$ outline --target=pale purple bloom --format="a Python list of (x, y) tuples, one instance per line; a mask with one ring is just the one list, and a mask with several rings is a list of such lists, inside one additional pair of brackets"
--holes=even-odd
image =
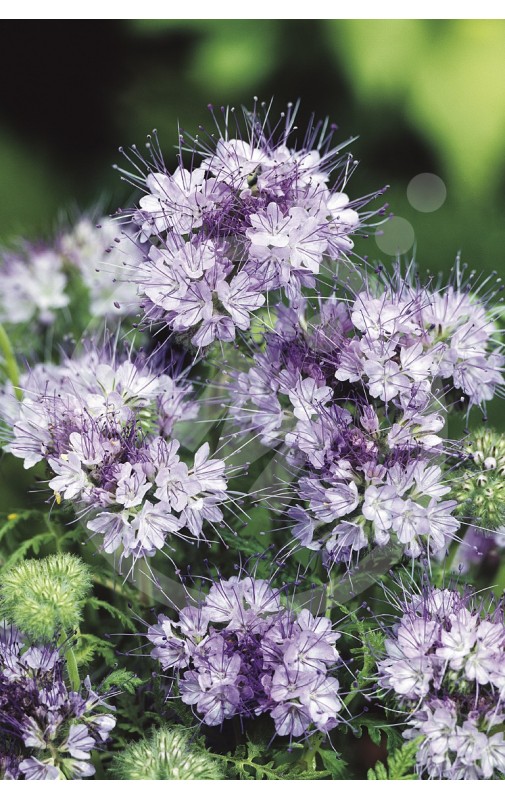
[(28, 647), (19, 631), (4, 624), (0, 627), (0, 770), (8, 763), (7, 773), (0, 776), (13, 779), (40, 780), (79, 779), (92, 776), (95, 770), (90, 762), (91, 752), (107, 740), (116, 723), (113, 715), (99, 709), (111, 710), (107, 695), (101, 695), (93, 690), (87, 678), (77, 691), (68, 689), (64, 679), (65, 665), (63, 655), (54, 645), (34, 646)]
[(417, 769), (421, 776), (439, 779), (487, 779), (505, 774), (505, 742), (502, 729), (504, 717), (503, 703), (505, 683), (505, 627), (501, 603), (486, 607), (467, 588), (462, 595), (452, 590), (442, 590), (426, 587), (422, 593), (400, 601), (401, 617), (388, 633), (386, 640), (386, 657), (378, 662), (379, 685), (390, 692), (399, 708), (408, 714), (408, 727), (404, 735), (408, 739), (420, 738), (417, 760)]
[(130, 355), (121, 360), (116, 354), (90, 347), (84, 356), (64, 359), (60, 365), (39, 365), (21, 380), (25, 395), (19, 400), (8, 390), (2, 399), (13, 434), (5, 449), (24, 459), (26, 468), (44, 459), (53, 473), (49, 483), (57, 502), (70, 501), (85, 519), (89, 531), (101, 535), (103, 549), (108, 553), (119, 551), (122, 558), (151, 556), (174, 535), (197, 540), (205, 539), (204, 526), (219, 524), (223, 519), (221, 506), (228, 501), (226, 467), (225, 460), (213, 458), (208, 443), (201, 445), (194, 455), (181, 458), (179, 441), (173, 436), (174, 425), (195, 418), (198, 406), (191, 396), (192, 384), (174, 368), (172, 375), (166, 374), (165, 367), (157, 365), (156, 354), (148, 359)]
[(264, 580), (234, 577), (213, 582), (201, 606), (181, 609), (178, 620), (173, 622), (163, 615), (158, 616), (158, 624), (148, 629), (147, 637), (155, 646), (151, 656), (158, 660), (165, 671), (175, 669), (182, 701), (192, 706), (206, 725), (219, 725), (226, 719), (238, 716), (244, 719), (263, 713), (269, 714), (279, 735), (297, 737), (316, 729), (326, 733), (339, 723), (341, 706), (339, 682), (332, 674), (340, 659), (334, 645), (339, 635), (328, 618), (314, 617), (307, 609), (297, 614), (282, 607), (279, 594)]
[[(140, 160), (138, 176), (128, 173), (144, 193), (139, 202), (139, 208), (128, 215), (139, 230), (139, 240), (151, 244), (147, 259), (139, 249), (136, 272), (129, 270), (124, 277), (132, 281), (149, 302), (142, 303), (146, 324), (164, 322), (172, 331), (189, 333), (193, 345), (202, 349), (216, 340), (230, 341), (251, 326), (251, 317), (266, 301), (266, 293), (283, 289), (289, 299), (299, 298), (303, 286), (314, 286), (314, 278), (322, 269), (325, 256), (339, 262), (353, 248), (353, 236), (364, 222), (357, 210), (369, 200), (352, 201), (344, 191), (346, 169), (342, 169), (351, 158), (332, 143), (333, 130), (319, 124), (309, 131), (300, 151), (290, 146), (296, 113), (290, 107), (281, 124), (271, 127), (267, 114), (257, 108), (244, 117), (246, 131), (230, 136), (228, 115), (224, 127), (218, 125), (219, 137), (209, 147), (202, 137), (194, 139), (190, 168), (181, 163), (172, 175), (167, 171), (157, 144), (150, 149), (152, 161), (146, 163), (135, 149), (135, 158)], [(339, 176), (334, 186), (329, 183), (332, 172)]]

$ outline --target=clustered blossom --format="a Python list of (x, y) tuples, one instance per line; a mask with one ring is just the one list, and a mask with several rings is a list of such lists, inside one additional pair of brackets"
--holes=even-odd
[(95, 222), (88, 216), (82, 216), (72, 228), (61, 235), (58, 242), (58, 248), (66, 263), (77, 269), (84, 284), (89, 292), (89, 306), (90, 314), (106, 320), (110, 324), (114, 317), (132, 316), (139, 313), (139, 299), (134, 285), (124, 275), (137, 264), (139, 251), (137, 242), (132, 239), (133, 233), (112, 218), (104, 217)]
[(486, 611), (468, 591), (463, 596), (453, 590), (428, 588), (422, 595), (415, 594), (401, 604), (402, 617), (385, 640), (387, 657), (378, 663), (379, 685), (392, 692), (399, 707), (409, 712), (408, 728), (404, 736), (411, 739), (421, 737), (417, 760), (419, 774), (438, 779), (488, 779), (505, 775), (505, 741), (503, 732), (505, 683), (505, 626), (501, 604), (493, 610)]
[[(298, 297), (302, 286), (313, 287), (325, 260), (339, 261), (353, 248), (352, 237), (364, 222), (356, 210), (369, 200), (351, 201), (344, 190), (352, 157), (340, 154), (346, 144), (332, 145), (334, 130), (321, 123), (311, 128), (299, 150), (288, 145), (293, 134), (295, 114), (291, 108), (272, 134), (266, 117), (258, 110), (245, 115), (246, 130), (242, 138), (231, 138), (228, 111), (217, 141), (213, 135), (208, 146), (201, 137), (194, 139), (190, 170), (185, 167), (181, 154), (186, 144), (181, 136), (180, 166), (171, 175), (166, 169), (161, 155), (151, 146), (154, 157), (152, 165), (144, 162), (139, 169), (142, 177), (125, 173), (147, 193), (140, 200), (132, 221), (138, 226), (140, 241), (150, 242), (150, 251), (132, 278), (141, 290), (146, 322), (164, 322), (173, 332), (189, 334), (194, 347), (204, 347), (215, 340), (230, 341), (251, 326), (251, 316), (264, 305), (267, 293), (282, 288), (290, 298)], [(198, 156), (204, 157), (199, 166), (194, 166)]]
[(195, 541), (204, 538), (203, 523), (220, 523), (223, 517), (220, 505), (227, 500), (224, 460), (210, 458), (209, 443), (202, 444), (188, 463), (183, 459), (179, 440), (172, 435), (175, 423), (195, 418), (198, 407), (191, 395), (191, 384), (181, 375), (172, 377), (146, 359), (126, 357), (122, 360), (92, 348), (84, 356), (65, 359), (61, 365), (39, 364), (22, 381), (23, 397), (20, 401), (7, 392), (2, 399), (3, 412), (12, 430), (11, 440), (5, 449), (24, 461), (26, 469), (43, 460), (47, 463), (53, 475), (49, 482), (57, 501), (69, 500), (86, 515), (88, 529), (103, 537), (103, 549), (109, 553), (119, 550), (123, 557), (152, 555), (163, 547), (168, 536), (175, 534)]
[(0, 275), (2, 286), (2, 292), (0, 298), (0, 322), (15, 324), (25, 323), (34, 320), (44, 325), (50, 325), (54, 320), (57, 312), (68, 305), (69, 299), (67, 288), (68, 279), (63, 267), (64, 263), (62, 255), (51, 247), (44, 245), (33, 245), (25, 241), (17, 251), (0, 253)]
[(406, 394), (413, 382), (422, 384), (438, 378), (448, 389), (454, 389), (471, 405), (480, 405), (493, 398), (498, 388), (503, 385), (503, 367), (505, 360), (500, 347), (493, 339), (497, 332), (496, 324), (483, 301), (476, 297), (471, 288), (465, 287), (457, 263), (454, 284), (440, 290), (410, 285), (406, 280), (392, 283), (384, 289), (379, 285), (359, 293), (351, 306), (351, 318), (355, 331), (343, 347), (336, 375), (339, 379), (351, 382), (365, 381), (371, 396), (386, 402)]
[[(453, 515), (457, 501), (442, 498), (451, 491), (441, 469), (447, 445), (439, 434), (445, 424), (432, 392), (432, 376), (423, 373), (424, 355), (409, 361), (409, 377), (405, 377), (402, 392), (386, 400), (373, 390), (378, 376), (356, 378), (349, 376), (349, 351), (355, 352), (356, 331), (351, 307), (332, 297), (320, 301), (318, 322), (314, 324), (306, 319), (307, 304), (301, 303), (296, 310), (280, 307), (276, 331), (266, 337), (266, 350), (255, 355), (252, 369), (233, 373), (231, 388), (237, 421), (247, 430), (258, 431), (266, 445), (285, 445), (289, 462), (301, 471), (292, 491), (294, 501), (303, 500), (305, 505), (292, 504), (286, 513), (294, 520), (293, 535), (306, 548), (325, 551), (328, 563), (350, 559), (372, 543), (381, 546), (396, 540), (408, 556), (443, 552), (460, 525)], [(285, 500), (291, 500), (291, 493), (284, 490)]]
[(315, 617), (306, 609), (296, 613), (281, 607), (279, 594), (264, 580), (233, 578), (214, 582), (200, 607), (191, 606), (182, 609), (176, 622), (161, 614), (156, 625), (149, 627), (148, 638), (155, 646), (151, 656), (159, 661), (163, 670), (174, 670), (178, 677), (178, 688), (183, 702), (194, 707), (204, 723), (213, 727), (235, 716), (244, 719), (266, 713), (273, 719), (277, 735), (299, 737), (314, 730), (325, 733), (337, 726), (342, 703), (339, 694), (339, 682), (332, 674), (340, 659), (334, 645), (339, 636), (326, 617)]
[(115, 719), (105, 697), (96, 693), (87, 678), (77, 692), (69, 690), (64, 679), (64, 661), (59, 650), (51, 646), (28, 646), (19, 630), (5, 624), (0, 626), (0, 779), (51, 780), (88, 778), (96, 772), (90, 761), (92, 751), (102, 746), (115, 726)]
[(35, 321), (45, 326), (53, 324), (57, 314), (69, 306), (77, 294), (80, 307), (85, 302), (74, 284), (77, 277), (84, 285), (89, 295), (88, 314), (107, 320), (109, 325), (116, 319), (139, 314), (139, 299), (134, 285), (125, 278), (125, 272), (137, 266), (139, 255), (139, 243), (132, 240), (132, 233), (113, 219), (101, 218), (97, 224), (88, 216), (82, 216), (73, 227), (61, 232), (48, 244), (21, 243), (17, 250), (0, 252), (0, 276), (2, 283), (2, 295), (0, 299), (0, 322), (14, 324)]

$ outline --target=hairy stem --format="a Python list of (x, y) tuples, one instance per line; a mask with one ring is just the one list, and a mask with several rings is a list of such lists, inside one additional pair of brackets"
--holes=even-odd
[(8, 378), (13, 385), (15, 394), (18, 400), (22, 400), (22, 391), (20, 387), (20, 375), (19, 370), (12, 346), (11, 342), (3, 325), (0, 322), (0, 352), (2, 353), (4, 360), (4, 370)]

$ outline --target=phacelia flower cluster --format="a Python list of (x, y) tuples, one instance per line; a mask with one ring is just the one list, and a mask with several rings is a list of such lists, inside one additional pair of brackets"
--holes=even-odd
[(393, 693), (397, 707), (410, 713), (405, 738), (420, 738), (417, 766), (420, 775), (437, 779), (486, 779), (502, 777), (505, 773), (505, 741), (503, 732), (505, 683), (505, 627), (502, 604), (488, 611), (468, 591), (463, 595), (451, 590), (429, 588), (422, 594), (414, 594), (400, 604), (402, 615), (386, 639), (387, 657), (378, 663), (379, 685)]
[(352, 383), (364, 380), (371, 396), (387, 402), (408, 393), (412, 383), (424, 383), (439, 379), (445, 391), (456, 390), (457, 400), (461, 397), (471, 405), (480, 405), (493, 398), (497, 390), (504, 383), (502, 371), (505, 360), (500, 347), (494, 340), (498, 328), (484, 302), (477, 297), (472, 287), (465, 286), (458, 262), (454, 272), (454, 282), (441, 290), (412, 285), (406, 280), (395, 278), (384, 288), (379, 284), (358, 294), (350, 309), (354, 332), (345, 343), (338, 363), (337, 378)]
[(398, 542), (408, 556), (443, 552), (460, 525), (453, 515), (457, 502), (443, 498), (451, 491), (442, 469), (448, 445), (440, 435), (445, 422), (433, 392), (432, 358), (424, 355), (420, 340), (402, 352), (405, 371), (400, 391), (390, 396), (376, 390), (378, 381), (398, 366), (396, 356), (390, 366), (365, 373), (351, 372), (350, 363), (360, 362), (359, 342), (353, 307), (332, 297), (319, 302), (319, 315), (313, 323), (307, 318), (308, 304), (301, 302), (297, 309), (279, 307), (276, 331), (266, 337), (265, 349), (254, 355), (254, 366), (247, 371), (234, 371), (231, 383), (234, 412), (239, 423), (247, 430), (258, 431), (266, 445), (284, 446), (289, 462), (300, 471), (291, 488), (281, 486), (276, 494), (288, 503), (287, 515), (294, 521), (293, 536), (306, 548), (325, 551), (328, 562), (348, 560), (372, 544), (383, 546), (392, 541)]
[(176, 622), (163, 615), (159, 615), (157, 624), (148, 629), (148, 639), (155, 645), (151, 656), (159, 661), (163, 670), (176, 671), (181, 701), (192, 706), (205, 725), (216, 726), (233, 717), (244, 719), (269, 713), (279, 736), (299, 737), (316, 730), (326, 733), (338, 725), (341, 706), (339, 681), (333, 674), (340, 661), (334, 644), (340, 636), (326, 617), (314, 617), (307, 609), (297, 613), (282, 607), (278, 591), (273, 590), (266, 581), (237, 577), (213, 583), (203, 603), (197, 607), (191, 606), (182, 609)]
[(35, 245), (24, 241), (17, 251), (6, 251), (0, 254), (0, 274), (2, 285), (2, 291), (0, 299), (0, 322), (15, 324), (25, 323), (33, 320), (44, 325), (50, 325), (59, 311), (69, 304), (68, 285), (68, 277), (64, 270), (64, 259), (56, 249), (45, 245)]
[(109, 325), (116, 318), (139, 314), (139, 301), (135, 285), (127, 279), (128, 271), (137, 265), (139, 254), (139, 247), (137, 242), (133, 240), (133, 232), (112, 218), (104, 217), (95, 222), (88, 216), (82, 216), (72, 228), (61, 235), (58, 241), (58, 248), (67, 264), (79, 273), (81, 279), (89, 293), (89, 311), (91, 316), (106, 319)]
[[(194, 346), (201, 348), (216, 340), (233, 341), (237, 330), (247, 330), (255, 313), (262, 307), (269, 292), (282, 288), (290, 298), (297, 297), (302, 286), (312, 287), (326, 260), (334, 262), (347, 256), (353, 245), (352, 235), (359, 230), (366, 216), (357, 212), (369, 199), (352, 202), (343, 190), (352, 168), (352, 156), (341, 154), (348, 143), (333, 145), (334, 129), (325, 123), (311, 125), (299, 149), (288, 144), (295, 136), (295, 111), (291, 106), (272, 132), (267, 115), (260, 108), (244, 114), (245, 129), (242, 133), (233, 112), (225, 109), (222, 125), (216, 120), (219, 136), (197, 137), (191, 141), (182, 134), (178, 168), (170, 175), (157, 146), (150, 145), (153, 163), (141, 162), (138, 174), (124, 173), (145, 192), (132, 219), (139, 229), (140, 241), (150, 242), (149, 254), (133, 277), (144, 299), (145, 322), (162, 322), (175, 332), (189, 336)], [(189, 169), (184, 165), (182, 154), (185, 149), (191, 150)], [(232, 122), (237, 126), (238, 134), (231, 134)]]
[(92, 776), (96, 770), (90, 762), (91, 752), (105, 743), (116, 723), (106, 698), (93, 691), (88, 677), (78, 691), (69, 690), (64, 679), (64, 661), (60, 651), (51, 645), (29, 646), (16, 628), (3, 624), (0, 628), (0, 778), (16, 780), (39, 780), (80, 779)]
[[(124, 276), (139, 261), (139, 244), (132, 239), (132, 232), (111, 218), (102, 218), (95, 223), (90, 216), (82, 216), (73, 227), (58, 233), (52, 242), (45, 244), (33, 244), (27, 241), (22, 241), (16, 250), (0, 252), (0, 276), (2, 283), (2, 295), (0, 299), (0, 322), (14, 324), (33, 322), (46, 326), (53, 324), (58, 314), (75, 302), (87, 309), (89, 316), (107, 320), (110, 325), (116, 320), (126, 316), (133, 316), (139, 313), (139, 300), (135, 286)], [(85, 292), (90, 297), (86, 301)]]
[(192, 457), (183, 458), (180, 442), (172, 433), (176, 423), (193, 419), (198, 410), (189, 381), (175, 371), (173, 378), (148, 359), (118, 356), (91, 348), (83, 356), (65, 359), (60, 365), (42, 364), (35, 367), (22, 381), (23, 399), (18, 401), (11, 392), (2, 397), (3, 411), (13, 433), (5, 449), (23, 460), (26, 468), (45, 460), (52, 473), (49, 483), (58, 503), (68, 499), (86, 516), (88, 529), (103, 537), (103, 548), (108, 554), (119, 550), (123, 557), (153, 555), (171, 535), (183, 536), (194, 541), (204, 538), (203, 523), (217, 524), (224, 518), (220, 506), (228, 499), (224, 460), (211, 458), (209, 443), (203, 443)]

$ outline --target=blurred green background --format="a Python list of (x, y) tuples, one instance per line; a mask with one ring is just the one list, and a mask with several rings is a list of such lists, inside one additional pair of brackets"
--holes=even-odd
[[(273, 95), (276, 112), (290, 100), (301, 99), (300, 126), (307, 121), (311, 112), (338, 123), (342, 139), (359, 134), (352, 153), (361, 161), (348, 189), (353, 197), (390, 183), (387, 199), (393, 211), (412, 225), (418, 261), (427, 269), (447, 271), (459, 249), (464, 260), (480, 271), (503, 270), (505, 194), (505, 20), (195, 20), (63, 21), (4, 21), (0, 57), (2, 81), (0, 115), (0, 239), (4, 242), (19, 234), (34, 236), (52, 232), (58, 213), (70, 205), (83, 209), (100, 200), (112, 209), (128, 201), (128, 194), (110, 165), (118, 159), (117, 146), (144, 143), (146, 134), (156, 126), (170, 166), (178, 123), (193, 132), (199, 123), (209, 124), (206, 103), (250, 105), (254, 94), (268, 101)], [(408, 203), (406, 191), (411, 179), (424, 172), (437, 174), (445, 183), (448, 198), (438, 210), (428, 213), (416, 210)], [(360, 251), (390, 261), (373, 238), (359, 245)]]

